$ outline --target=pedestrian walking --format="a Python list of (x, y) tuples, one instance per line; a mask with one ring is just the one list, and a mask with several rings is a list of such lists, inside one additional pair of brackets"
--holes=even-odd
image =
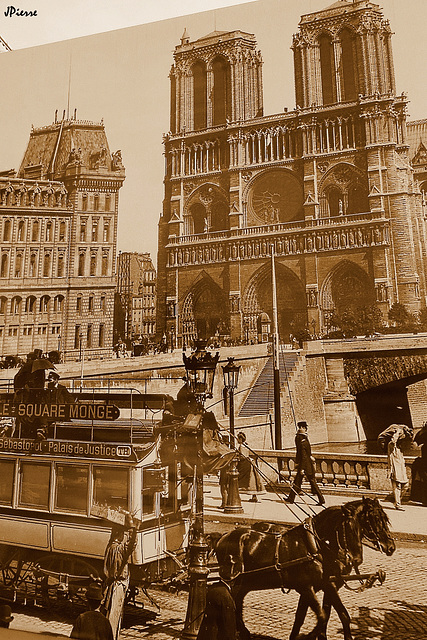
[(379, 441), (384, 440), (384, 433), (390, 436), (387, 446), (387, 472), (392, 484), (393, 498), (394, 505), (397, 510), (404, 510), (401, 504), (401, 499), (402, 489), (408, 484), (408, 480), (405, 462), (401, 446), (408, 433), (408, 429), (407, 425), (393, 424), (384, 432), (378, 437)]
[(297, 423), (298, 430), (295, 438), (296, 452), (296, 458), (295, 460), (297, 471), (290, 493), (286, 500), (288, 503), (293, 503), (297, 494), (301, 493), (302, 480), (305, 475), (310, 484), (311, 492), (317, 496), (319, 505), (325, 504), (325, 500), (319, 488), (315, 479), (315, 469), (314, 464), (315, 460), (311, 453), (311, 447), (307, 433), (308, 429), (307, 422), (301, 421)]
[(100, 611), (100, 607), (103, 597), (103, 591), (99, 584), (93, 583), (88, 588), (86, 592), (86, 597), (89, 608), (89, 610), (79, 615), (72, 629), (70, 637), (81, 640), (113, 640), (113, 633), (111, 625), (108, 619)]
[(0, 605), (0, 628), (9, 628), (10, 623), (15, 618), (11, 615), (12, 611), (10, 606), (6, 604), (2, 605)]
[(201, 625), (197, 636), (197, 640), (236, 640), (236, 609), (234, 600), (231, 594), (230, 584), (222, 578), (208, 586), (206, 598), (206, 605)]
[(113, 636), (114, 640), (118, 640), (120, 632), (126, 593), (129, 585), (129, 572), (128, 561), (135, 546), (137, 531), (136, 523), (130, 515), (126, 514), (124, 525), (113, 525), (111, 535), (105, 551), (104, 560), (104, 573), (106, 577), (106, 583), (107, 589), (103, 605), (106, 612), (106, 617), (110, 621), (113, 632)]

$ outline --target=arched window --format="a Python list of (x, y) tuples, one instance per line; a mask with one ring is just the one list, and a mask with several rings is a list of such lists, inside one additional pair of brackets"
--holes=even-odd
[(62, 295), (57, 295), (54, 299), (54, 312), (62, 312), (63, 308), (64, 296)]
[(4, 223), (3, 230), (3, 241), (8, 241), (10, 240), (11, 232), (11, 222), (10, 220), (6, 220)]
[(64, 221), (62, 221), (60, 222), (59, 233), (59, 241), (63, 241), (65, 240), (66, 230), (66, 225)]
[(100, 324), (99, 327), (99, 342), (98, 340), (99, 347), (104, 347), (105, 337), (105, 328), (104, 324)]
[(106, 298), (105, 294), (102, 294), (100, 298), (100, 311), (104, 313), (106, 309)]
[(50, 297), (48, 295), (44, 295), (40, 300), (40, 312), (43, 313), (47, 313), (49, 310)]
[(8, 277), (8, 273), (9, 257), (7, 253), (3, 253), (1, 259), (0, 277)]
[(28, 296), (25, 303), (25, 312), (28, 313), (33, 313), (35, 310), (35, 306), (36, 298), (33, 296)]
[(78, 267), (78, 276), (82, 276), (84, 275), (85, 265), (85, 253), (83, 252), (79, 254)]
[(94, 307), (94, 296), (92, 295), (90, 295), (88, 301), (88, 311), (89, 313), (93, 313)]
[(229, 66), (226, 60), (219, 58), (214, 61), (212, 66), (213, 72), (213, 126), (225, 124), (229, 109)]
[(36, 276), (37, 264), (37, 255), (33, 252), (30, 256), (29, 271), (29, 275), (30, 277), (34, 277)]
[(354, 186), (350, 186), (348, 193), (348, 208), (347, 213), (351, 214), (360, 213), (366, 213), (370, 211), (368, 196), (367, 190), (360, 185), (356, 185)]
[(63, 254), (59, 254), (58, 256), (57, 265), (57, 277), (63, 277), (64, 275), (64, 256)]
[(207, 124), (207, 93), (206, 70), (206, 65), (202, 62), (196, 62), (193, 66), (192, 70), (193, 72), (193, 101), (194, 123), (194, 129), (197, 130), (206, 128)]
[(97, 242), (98, 240), (98, 220), (93, 220), (92, 223), (92, 242)]
[(25, 222), (21, 220), (18, 225), (18, 233), (17, 240), (20, 241), (24, 241), (25, 239)]
[(21, 308), (22, 298), (18, 296), (16, 296), (12, 298), (11, 303), (11, 313), (15, 315), (19, 315), (21, 311)]
[(85, 242), (86, 240), (86, 221), (84, 220), (83, 219), (80, 223), (80, 240), (81, 242)]
[(22, 274), (23, 257), (22, 253), (17, 253), (15, 259), (15, 277), (17, 278), (22, 277), (23, 273)]
[(76, 300), (76, 312), (77, 314), (81, 314), (82, 310), (82, 297), (80, 296), (78, 296)]
[(52, 236), (52, 222), (48, 222), (46, 226), (46, 241), (49, 242), (53, 239)]
[(324, 105), (335, 103), (337, 100), (336, 93), (335, 70), (334, 55), (332, 39), (329, 35), (323, 34), (319, 38), (321, 72), (323, 102)]
[(96, 254), (91, 254), (90, 259), (90, 270), (89, 275), (91, 276), (95, 276), (96, 274), (96, 268), (97, 258)]
[(39, 234), (39, 223), (37, 220), (33, 222), (32, 229), (32, 241), (34, 242), (38, 240)]
[(196, 202), (191, 208), (191, 213), (192, 217), (193, 225), (192, 233), (196, 234), (200, 234), (204, 232), (205, 224), (206, 211), (202, 204)]
[(43, 277), (49, 277), (51, 274), (51, 254), (49, 253), (45, 253), (43, 263)]
[(108, 275), (108, 268), (109, 258), (108, 253), (103, 253), (102, 258), (102, 276), (104, 276)]
[(92, 346), (92, 326), (90, 323), (87, 327), (86, 346), (87, 348), (91, 348)]
[(342, 90), (343, 96), (343, 100), (348, 101), (357, 99), (357, 83), (355, 59), (354, 38), (353, 32), (347, 28), (344, 28), (340, 34), (342, 53), (342, 80), (343, 86)]
[(110, 236), (110, 222), (109, 220), (105, 220), (104, 222), (103, 233), (103, 242), (109, 242)]
[(329, 207), (329, 216), (333, 217), (344, 214), (344, 210), (343, 197), (341, 192), (338, 188), (334, 187), (330, 187), (327, 192), (327, 199)]
[(0, 314), (3, 315), (6, 313), (7, 298), (3, 296), (1, 296), (0, 299)]

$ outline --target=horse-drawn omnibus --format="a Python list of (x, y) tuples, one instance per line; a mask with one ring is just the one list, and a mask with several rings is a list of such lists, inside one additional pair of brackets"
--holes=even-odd
[[(49, 401), (49, 390), (45, 390), (37, 403), (16, 402), (16, 394), (0, 394), (0, 415), (11, 416), (16, 423), (15, 432), (0, 437), (0, 597), (48, 604), (58, 599), (76, 601), (81, 598), (88, 583), (102, 574), (104, 552), (111, 532), (110, 521), (128, 511), (139, 521), (136, 545), (130, 560), (131, 588), (161, 580), (179, 572), (179, 556), (185, 553), (189, 524), (188, 490), (185, 482), (181, 482), (179, 462), (160, 463), (159, 439), (151, 421), (133, 418), (119, 419), (117, 405), (129, 405), (129, 392), (104, 395), (98, 391), (75, 394), (70, 417), (70, 407)], [(28, 438), (19, 431), (19, 417), (31, 415), (43, 415), (48, 426), (45, 439)], [(157, 394), (144, 399), (145, 404), (163, 407), (167, 397)], [(141, 406), (142, 396), (132, 395), (131, 406)]]

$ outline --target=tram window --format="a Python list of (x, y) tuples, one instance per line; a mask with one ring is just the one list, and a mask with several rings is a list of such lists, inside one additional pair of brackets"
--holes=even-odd
[(50, 464), (22, 462), (20, 470), (21, 473), (19, 499), (19, 505), (22, 506), (48, 508), (49, 504), (49, 491), (50, 469)]
[(94, 490), (93, 501), (99, 504), (106, 504), (113, 507), (120, 507), (124, 509), (128, 509), (128, 469), (113, 467), (94, 467), (93, 473), (94, 481)]
[(87, 509), (88, 487), (88, 466), (82, 466), (66, 464), (58, 464), (56, 468), (56, 482), (55, 509), (60, 510), (68, 510), (86, 513)]
[(142, 493), (142, 509), (143, 515), (148, 515), (154, 513), (154, 509), (155, 505), (154, 500), (155, 496), (154, 492), (150, 489), (145, 489)]
[(0, 503), (5, 504), (11, 504), (12, 502), (13, 491), (14, 475), (14, 469), (15, 463), (12, 461), (0, 461)]

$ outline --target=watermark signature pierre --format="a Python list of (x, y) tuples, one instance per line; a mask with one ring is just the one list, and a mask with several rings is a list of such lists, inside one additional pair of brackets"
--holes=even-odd
[(12, 5), (9, 5), (4, 12), (5, 17), (13, 17), (11, 16), (20, 17), (33, 17), (37, 16), (37, 10), (23, 10)]

